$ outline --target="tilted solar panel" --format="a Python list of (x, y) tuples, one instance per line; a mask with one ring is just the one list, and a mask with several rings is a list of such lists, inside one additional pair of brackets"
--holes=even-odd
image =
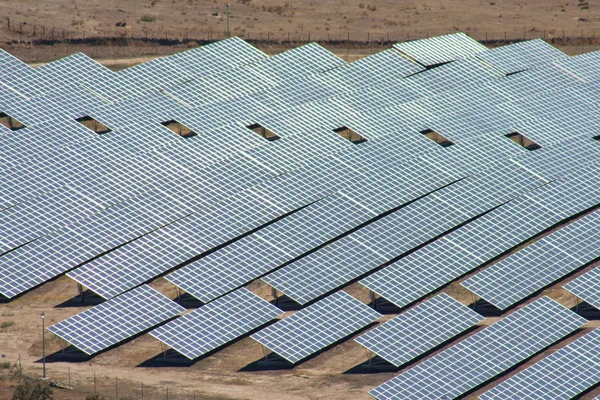
[(496, 400), (511, 399), (534, 400), (542, 399), (565, 400), (576, 398), (584, 391), (600, 382), (600, 329), (596, 329), (565, 346), (489, 390), (479, 396), (480, 400)]
[(442, 293), (426, 301), (356, 338), (355, 341), (395, 366), (398, 367), (421, 355), (472, 327), (485, 318), (446, 294)]
[(281, 310), (244, 288), (240, 288), (173, 321), (159, 327), (151, 331), (150, 335), (192, 360), (225, 344), (267, 323), (281, 314)]
[(379, 399), (417, 400), (430, 399), (454, 399), (468, 392), (513, 366), (527, 359), (583, 325), (588, 321), (549, 298), (544, 297), (511, 314), (483, 330), (467, 338), (370, 391), (370, 394)]
[(464, 287), (503, 310), (578, 268), (599, 257), (598, 238), (600, 238), (600, 212), (594, 212), (547, 236), (518, 252), (482, 271), (460, 284)]
[(344, 292), (340, 291), (333, 294), (283, 320), (276, 323), (252, 335), (252, 338), (293, 364), (353, 333), (380, 318), (381, 314)]
[(395, 44), (394, 47), (425, 66), (429, 66), (451, 61), (476, 54), (487, 49), (486, 47), (462, 33), (455, 33), (431, 38), (418, 40)]
[(169, 319), (186, 310), (149, 286), (143, 285), (115, 298), (73, 316), (49, 327), (50, 331), (87, 354), (91, 355), (108, 348)]
[(598, 289), (600, 286), (600, 267), (595, 267), (595, 268), (580, 276), (564, 285), (563, 288), (590, 304), (596, 308), (600, 309), (600, 293)]

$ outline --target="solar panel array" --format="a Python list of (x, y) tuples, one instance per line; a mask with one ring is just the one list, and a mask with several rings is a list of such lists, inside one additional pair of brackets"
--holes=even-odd
[(580, 327), (588, 321), (548, 298), (544, 297), (504, 318), (485, 329), (467, 338), (370, 391), (371, 395), (378, 399), (436, 399), (443, 398), (454, 399), (466, 393), (513, 366), (529, 358)]
[(89, 355), (97, 353), (136, 335), (185, 311), (185, 309), (157, 291), (146, 285), (142, 285), (118, 297), (84, 311), (47, 328), (58, 336)]
[(483, 400), (519, 398), (525, 400), (532, 400), (549, 398), (559, 400), (568, 400), (574, 398), (589, 388), (600, 382), (600, 330), (595, 329), (515, 375), (479, 396)]
[[(157, 338), (190, 359), (196, 359), (270, 322), (280, 311), (242, 287), (258, 277), (303, 305), (313, 304), (253, 335), (290, 362), (298, 362), (373, 322), (380, 315), (338, 289), (355, 280), (399, 306), (407, 306), (569, 218), (588, 212), (600, 203), (598, 127), (599, 51), (571, 58), (538, 39), (489, 50), (462, 33), (398, 44), (382, 52), (349, 64), (314, 42), (271, 57), (236, 37), (114, 72), (79, 53), (33, 69), (0, 49), (0, 112), (25, 125), (20, 128), (0, 126), (0, 295), (12, 299), (64, 273), (109, 301), (51, 327), (68, 341), (92, 355), (180, 314), (181, 308), (144, 285), (160, 275), (203, 302), (203, 306), (152, 331)], [(443, 294), (413, 308), (356, 340), (397, 365), (410, 362), (415, 354), (430, 351), (479, 321), (480, 317)], [(586, 217), (518, 252), (502, 274), (526, 283), (511, 293), (502, 291), (503, 304), (511, 305), (594, 258), (598, 223), (584, 224)], [(545, 326), (533, 344), (520, 324), (512, 331), (497, 330), (497, 343), (522, 335), (514, 353), (529, 354), (573, 326), (570, 314), (564, 327)], [(564, 287), (597, 306), (595, 269)], [(524, 313), (531, 321), (562, 313), (546, 303), (540, 312)], [(436, 321), (447, 321), (436, 332), (419, 341), (413, 333), (434, 329)], [(185, 138), (167, 127), (178, 122), (194, 134)], [(491, 366), (483, 365), (476, 380), (462, 382), (464, 388), (486, 378)], [(513, 361), (518, 357), (500, 346), (498, 353)], [(121, 327), (108, 326), (104, 316), (120, 320)], [(269, 130), (269, 138), (256, 133), (256, 125)], [(492, 285), (498, 293), (505, 281), (496, 279)], [(493, 273), (494, 266), (471, 279)], [(109, 128), (96, 133), (97, 122)], [(351, 141), (357, 134), (367, 140)]]
[(279, 309), (262, 299), (245, 288), (241, 288), (181, 317), (151, 331), (150, 335), (192, 360), (233, 340), (261, 326), (275, 318), (282, 313)]
[(398, 306), (403, 307), (520, 244), (567, 218), (571, 217), (592, 207), (600, 202), (599, 181), (594, 168), (589, 167), (564, 180), (555, 181), (497, 208), (474, 221), (465, 225), (373, 274), (361, 280), (361, 284)]
[(293, 315), (278, 322), (252, 335), (253, 339), (271, 350), (291, 363), (295, 363), (365, 327), (382, 316), (376, 311), (344, 292), (340, 291), (335, 293), (320, 301), (299, 311)]
[(443, 293), (431, 299), (426, 301), (356, 338), (355, 341), (395, 366), (398, 367), (431, 350), (470, 328), (485, 318), (444, 293)]
[(597, 245), (600, 237), (600, 212), (596, 211), (549, 235), (475, 275), (460, 284), (500, 309), (505, 309), (567, 274), (600, 257), (600, 249)]

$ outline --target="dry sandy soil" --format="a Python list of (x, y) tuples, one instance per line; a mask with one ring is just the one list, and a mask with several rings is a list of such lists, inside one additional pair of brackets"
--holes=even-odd
[[(306, 40), (309, 34), (312, 40), (347, 39), (364, 41), (385, 39), (400, 40), (463, 31), (480, 40), (504, 37), (505, 33), (509, 38), (536, 37), (561, 37), (564, 29), (567, 36), (587, 36), (600, 32), (600, 6), (586, 0), (444, 0), (440, 1), (350, 0), (319, 1), (315, 0), (290, 1), (273, 0), (239, 0), (231, 2), (230, 27), (231, 34), (254, 39), (281, 39)], [(226, 32), (225, 1), (187, 0), (59, 0), (41, 2), (37, 0), (1, 0), (0, 5), (2, 12), (0, 22), (0, 41), (19, 40), (18, 31), (23, 30), (23, 40), (62, 36), (66, 30), (71, 38), (118, 36), (161, 38), (223, 38)], [(7, 30), (10, 21), (11, 31)]]

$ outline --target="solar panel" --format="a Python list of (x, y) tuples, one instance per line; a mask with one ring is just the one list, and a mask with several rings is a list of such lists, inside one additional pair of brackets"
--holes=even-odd
[(563, 288), (567, 290), (576, 296), (582, 299), (596, 308), (600, 310), (600, 294), (597, 289), (600, 285), (600, 267), (596, 267), (564, 285)]
[(543, 399), (568, 400), (576, 397), (589, 388), (600, 382), (600, 329), (596, 329), (565, 346), (489, 390), (479, 396), (481, 400), (504, 399), (513, 399), (532, 400)]
[(145, 284), (124, 294), (73, 316), (49, 327), (50, 331), (87, 354), (91, 355), (117, 344), (171, 318), (186, 310), (185, 309)]
[(120, 204), (88, 218), (74, 222), (69, 226), (16, 249), (0, 257), (0, 293), (9, 298), (16, 296), (93, 258), (185, 216), (189, 211), (174, 200), (156, 193), (152, 193), (138, 200)]
[(261, 279), (300, 304), (305, 304), (359, 276), (384, 263), (386, 259), (351, 237), (347, 236), (278, 270), (267, 275)]
[(529, 358), (563, 337), (585, 324), (587, 320), (570, 311), (547, 296), (532, 303), (421, 363), (370, 391), (371, 395), (378, 399), (437, 399), (441, 398), (454, 399), (470, 391), (515, 365)]
[(0, 254), (36, 239), (52, 231), (103, 210), (100, 205), (68, 187), (60, 187), (28, 202), (22, 203), (0, 213)]
[(201, 356), (265, 324), (280, 315), (282, 311), (243, 287), (160, 327), (151, 331), (150, 335), (164, 343), (191, 360)]
[(404, 56), (397, 49), (389, 49), (331, 70), (326, 73), (338, 82), (345, 83), (362, 88), (368, 85), (377, 85), (394, 81), (401, 81), (402, 78), (424, 70), (422, 66)]
[(446, 294), (442, 293), (426, 301), (356, 338), (355, 341), (395, 366), (398, 367), (431, 350), (465, 331), (485, 318), (463, 305)]
[(455, 33), (431, 38), (418, 40), (395, 44), (394, 47), (418, 62), (426, 66), (430, 66), (456, 60), (476, 54), (487, 49), (486, 47), (462, 33)]
[[(243, 192), (234, 198), (221, 202), (217, 208), (208, 214), (198, 213), (183, 218), (162, 229), (152, 232), (133, 242), (122, 246), (116, 250), (70, 272), (68, 276), (105, 298), (109, 298), (130, 289), (174, 268), (180, 264), (216, 247), (234, 239), (284, 214), (282, 210), (251, 192)], [(187, 283), (182, 286), (192, 294), (198, 294), (191, 287), (190, 281), (195, 282), (200, 279), (208, 279), (211, 274), (195, 276), (193, 268), (183, 268), (175, 275), (170, 275), (167, 279), (179, 282), (175, 276), (183, 275)]]
[(381, 314), (344, 292), (340, 291), (333, 294), (258, 332), (251, 337), (264, 346), (270, 349), (291, 363), (296, 363), (322, 349), (344, 338), (380, 318)]
[(360, 283), (399, 307), (403, 307), (488, 261), (566, 218), (571, 217), (591, 207), (600, 200), (596, 169), (590, 168), (581, 170), (577, 179), (552, 182), (508, 203), (465, 225), (360, 281)]
[(501, 309), (505, 309), (589, 262), (600, 256), (600, 250), (596, 248), (597, 239), (600, 235), (600, 212), (594, 212), (547, 236), (518, 252), (482, 271), (460, 284), (466, 288)]
[(476, 54), (476, 57), (482, 59), (506, 74), (510, 74), (534, 67), (540, 64), (548, 64), (556, 60), (567, 59), (568, 57), (565, 53), (547, 43), (541, 39), (535, 39), (529, 41), (519, 42), (482, 51)]

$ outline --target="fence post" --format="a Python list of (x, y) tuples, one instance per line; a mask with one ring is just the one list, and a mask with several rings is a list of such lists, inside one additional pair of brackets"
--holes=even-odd
[(96, 375), (94, 371), (94, 393), (96, 393)]

